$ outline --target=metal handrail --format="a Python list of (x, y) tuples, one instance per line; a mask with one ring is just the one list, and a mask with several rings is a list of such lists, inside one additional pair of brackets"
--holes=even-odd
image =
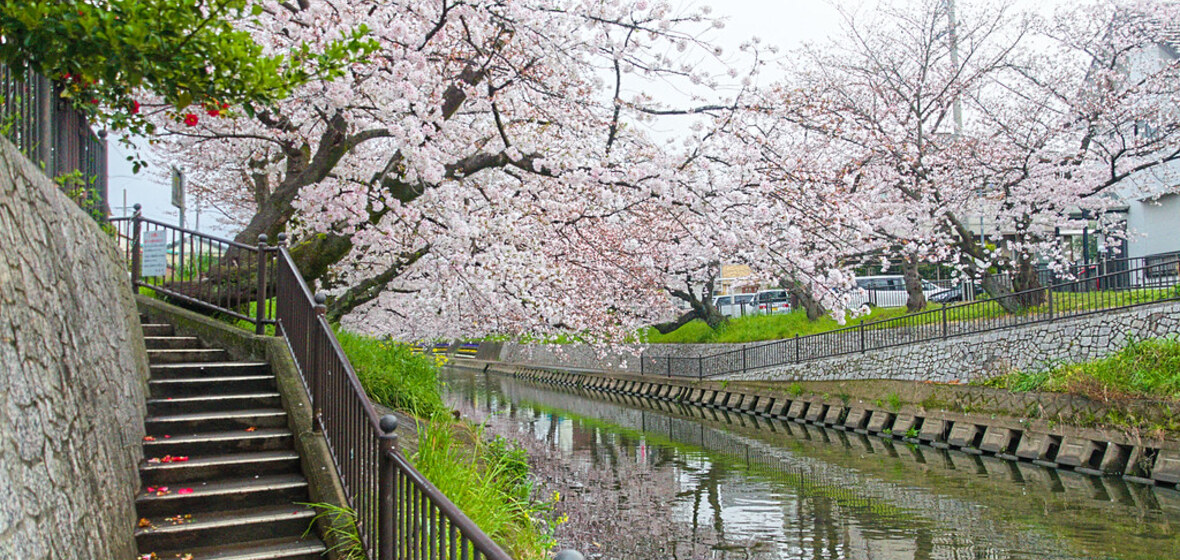
[[(267, 304), (276, 291), (274, 284), (268, 276), (277, 253), (277, 247), (267, 245), (267, 237), (260, 234), (258, 246), (251, 246), (143, 217), (140, 204), (135, 204), (133, 216), (109, 219), (116, 230), (116, 237), (130, 265), (133, 288), (148, 288), (186, 305), (222, 314), (254, 324), (256, 334), (264, 334), (266, 325), (275, 324), (273, 308)], [(149, 276), (143, 274), (143, 238), (147, 232), (161, 232), (167, 248), (175, 249), (171, 259), (166, 257), (164, 274)], [(252, 302), (255, 306), (254, 314), (244, 311)], [(280, 233), (280, 244), (286, 236)]]
[(288, 342), (312, 402), (315, 426), (324, 436), (350, 507), (356, 512), (358, 532), (369, 559), (388, 560), (395, 558), (467, 559), (512, 560), (509, 556), (452, 502), (409, 463), (397, 448), (395, 431), (398, 421), (391, 415), (379, 417), (326, 318), (323, 294), (312, 295), (286, 247), (280, 246), (276, 273), (280, 295), (277, 311), (278, 330)]
[[(1012, 314), (1005, 312), (997, 299), (982, 299), (958, 305), (878, 321), (868, 322), (820, 333), (781, 340), (744, 345), (738, 349), (697, 356), (656, 356), (646, 353), (640, 357), (641, 375), (706, 378), (921, 342), (948, 338), (1046, 322), (1179, 299), (1180, 291), (1173, 276), (1151, 276), (1160, 270), (1180, 266), (1180, 255), (1160, 255), (1174, 259), (1028, 290), (1008, 294), (1001, 297), (1048, 302), (1044, 310), (1034, 307), (1028, 313)], [(1080, 309), (1055, 309), (1054, 294), (1066, 294), (1086, 300)], [(1157, 291), (1159, 296), (1139, 301), (1127, 295), (1134, 290)]]

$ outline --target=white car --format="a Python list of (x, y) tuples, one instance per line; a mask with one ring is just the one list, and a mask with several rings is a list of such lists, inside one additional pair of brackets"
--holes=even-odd
[[(854, 309), (866, 304), (878, 307), (905, 307), (909, 297), (906, 291), (904, 277), (900, 275), (882, 275), (880, 276), (868, 276), (855, 278), (855, 282), (860, 290), (853, 293), (846, 307)], [(927, 299), (934, 294), (944, 291), (941, 287), (922, 279), (922, 290)]]
[(715, 297), (713, 303), (720, 313), (725, 316), (730, 318), (750, 315), (754, 313), (753, 301), (755, 294), (749, 293), (744, 294), (738, 294)]
[(758, 314), (768, 314), (789, 313), (791, 309), (790, 302), (790, 294), (787, 290), (781, 289), (773, 289), (771, 290), (764, 290), (757, 292), (753, 300), (754, 312)]

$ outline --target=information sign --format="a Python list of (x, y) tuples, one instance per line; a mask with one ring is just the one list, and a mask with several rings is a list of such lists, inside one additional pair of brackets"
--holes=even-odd
[(163, 276), (167, 274), (167, 245), (166, 232), (162, 230), (143, 232), (141, 276)]

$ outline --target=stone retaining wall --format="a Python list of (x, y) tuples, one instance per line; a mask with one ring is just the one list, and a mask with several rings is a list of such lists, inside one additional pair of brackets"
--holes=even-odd
[[(1057, 364), (1087, 361), (1102, 357), (1121, 349), (1131, 340), (1161, 337), (1180, 333), (1180, 300), (1116, 311), (1107, 311), (1049, 322), (1002, 329), (794, 363), (746, 370), (738, 373), (722, 373), (745, 362), (735, 353), (729, 365), (717, 360), (704, 360), (697, 371), (695, 362), (679, 362), (676, 367), (688, 366), (681, 374), (736, 380), (816, 381), (882, 379), (942, 382), (967, 382), (1016, 370), (1037, 371)], [(580, 370), (638, 372), (640, 346), (626, 346), (609, 351), (583, 345), (540, 345), (504, 343), (497, 358), (481, 349), (480, 358), (514, 364)], [(765, 348), (766, 343), (748, 344), (661, 344), (648, 346), (644, 356), (690, 358), (753, 346), (764, 347), (759, 350), (750, 349), (749, 364), (763, 360), (781, 360), (770, 355), (793, 355), (789, 339), (782, 348)], [(667, 361), (650, 361), (662, 372)]]
[(136, 556), (134, 495), (139, 486), (137, 466), (140, 457), (148, 366), (142, 335), (122, 256), (108, 236), (10, 143), (0, 137), (0, 558), (132, 558)]

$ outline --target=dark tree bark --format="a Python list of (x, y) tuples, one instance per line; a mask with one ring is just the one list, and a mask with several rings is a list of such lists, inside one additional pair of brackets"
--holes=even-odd
[(918, 270), (918, 262), (912, 258), (906, 258), (902, 265), (902, 269), (906, 290), (908, 296), (906, 305), (908, 313), (915, 313), (924, 309), (927, 305), (927, 300), (923, 291), (923, 285)]
[(793, 300), (793, 305), (797, 305), (805, 310), (809, 321), (816, 321), (827, 312), (817, 299), (815, 299), (810, 289), (800, 281), (788, 278), (785, 278), (780, 281), (780, 287), (789, 291)]
[[(695, 319), (702, 319), (711, 329), (716, 330), (728, 322), (728, 318), (723, 315), (714, 305), (710, 297), (703, 301), (694, 294), (691, 288), (691, 279), (687, 279), (685, 290), (666, 288), (670, 295), (689, 303), (692, 308), (674, 321), (652, 325), (660, 334), (667, 334), (674, 331)], [(712, 294), (715, 280), (711, 277), (706, 283), (706, 292)]]

